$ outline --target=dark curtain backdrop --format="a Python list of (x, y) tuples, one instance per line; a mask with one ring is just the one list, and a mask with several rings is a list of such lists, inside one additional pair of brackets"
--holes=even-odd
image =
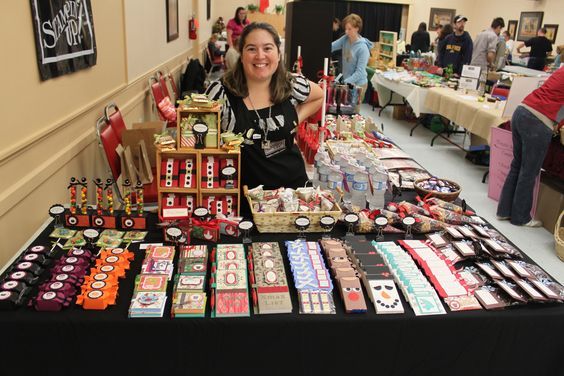
[(360, 34), (371, 41), (378, 41), (380, 30), (394, 31), (399, 33), (401, 25), (402, 8), (402, 4), (392, 4), (361, 2), (335, 2), (335, 16), (341, 20), (349, 14), (354, 13), (358, 14), (363, 19), (363, 29)]

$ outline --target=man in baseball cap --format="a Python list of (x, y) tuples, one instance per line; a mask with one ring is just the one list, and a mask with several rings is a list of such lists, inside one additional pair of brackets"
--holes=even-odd
[(455, 74), (460, 75), (464, 64), (470, 64), (472, 56), (473, 43), (469, 33), (464, 30), (467, 17), (462, 15), (457, 15), (454, 19), (454, 33), (449, 35), (439, 44), (438, 53), (438, 60), (442, 68), (445, 68), (451, 65)]
[(458, 16), (455, 16), (454, 20), (454, 24), (456, 24), (460, 21), (464, 21), (464, 22), (468, 21), (468, 18), (466, 16), (460, 15), (456, 15)]

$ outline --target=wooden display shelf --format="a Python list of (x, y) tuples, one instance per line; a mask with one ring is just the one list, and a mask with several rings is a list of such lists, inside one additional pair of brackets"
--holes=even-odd
[[(395, 67), (396, 63), (397, 51), (397, 33), (389, 31), (380, 31), (379, 38), (378, 46), (378, 50), (376, 54), (377, 60), (379, 61), (387, 67)], [(388, 49), (384, 49), (383, 46), (392, 47), (391, 51)], [(384, 42), (384, 40), (389, 40), (393, 40), (393, 43)]]
[[(162, 215), (162, 205), (163, 195), (169, 193), (173, 193), (181, 195), (190, 195), (195, 197), (195, 207), (202, 206), (204, 197), (216, 195), (232, 195), (237, 208), (234, 214), (238, 217), (240, 205), (240, 192), (238, 188), (231, 189), (219, 188), (201, 188), (203, 178), (201, 172), (202, 161), (208, 156), (216, 156), (218, 161), (227, 158), (231, 158), (236, 161), (237, 171), (237, 187), (240, 187), (240, 176), (241, 156), (239, 151), (235, 152), (231, 152), (220, 149), (211, 148), (201, 149), (189, 148), (166, 151), (161, 151), (157, 150), (156, 157), (157, 173), (155, 177), (159, 183), (157, 187), (158, 195), (158, 213)], [(161, 169), (162, 161), (167, 158), (172, 158), (181, 160), (186, 157), (192, 157), (194, 161), (195, 180), (196, 188), (170, 187), (160, 187)]]
[(237, 188), (230, 189), (220, 188), (209, 189), (205, 188), (201, 188), (200, 191), (201, 193), (206, 195), (221, 194), (228, 194), (232, 195), (237, 194), (239, 193), (239, 189)]
[(169, 188), (171, 187), (160, 187), (159, 191), (163, 193), (173, 193), (192, 194), (197, 194), (199, 189), (195, 188), (191, 188), (175, 187)]

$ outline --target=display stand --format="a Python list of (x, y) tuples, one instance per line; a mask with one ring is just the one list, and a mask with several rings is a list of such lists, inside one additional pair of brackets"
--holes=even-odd
[(226, 151), (221, 148), (220, 114), (221, 106), (217, 105), (210, 107), (192, 107), (184, 105), (177, 109), (177, 150), (157, 151), (156, 162), (157, 169), (158, 213), (162, 220), (169, 220), (186, 219), (190, 217), (194, 209), (198, 207), (205, 207), (213, 214), (222, 214), (228, 217), (238, 216), (240, 204), (240, 151)]
[(396, 66), (397, 48), (397, 33), (390, 31), (380, 31), (379, 36), (379, 47), (377, 51), (377, 61), (379, 68), (383, 67), (388, 68), (392, 68)]

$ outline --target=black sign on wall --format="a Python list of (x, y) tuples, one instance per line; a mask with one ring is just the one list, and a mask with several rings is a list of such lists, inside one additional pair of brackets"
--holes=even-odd
[(37, 58), (41, 79), (45, 80), (87, 68), (95, 65), (97, 56), (91, 5), (89, 0), (30, 0), (34, 27)]

